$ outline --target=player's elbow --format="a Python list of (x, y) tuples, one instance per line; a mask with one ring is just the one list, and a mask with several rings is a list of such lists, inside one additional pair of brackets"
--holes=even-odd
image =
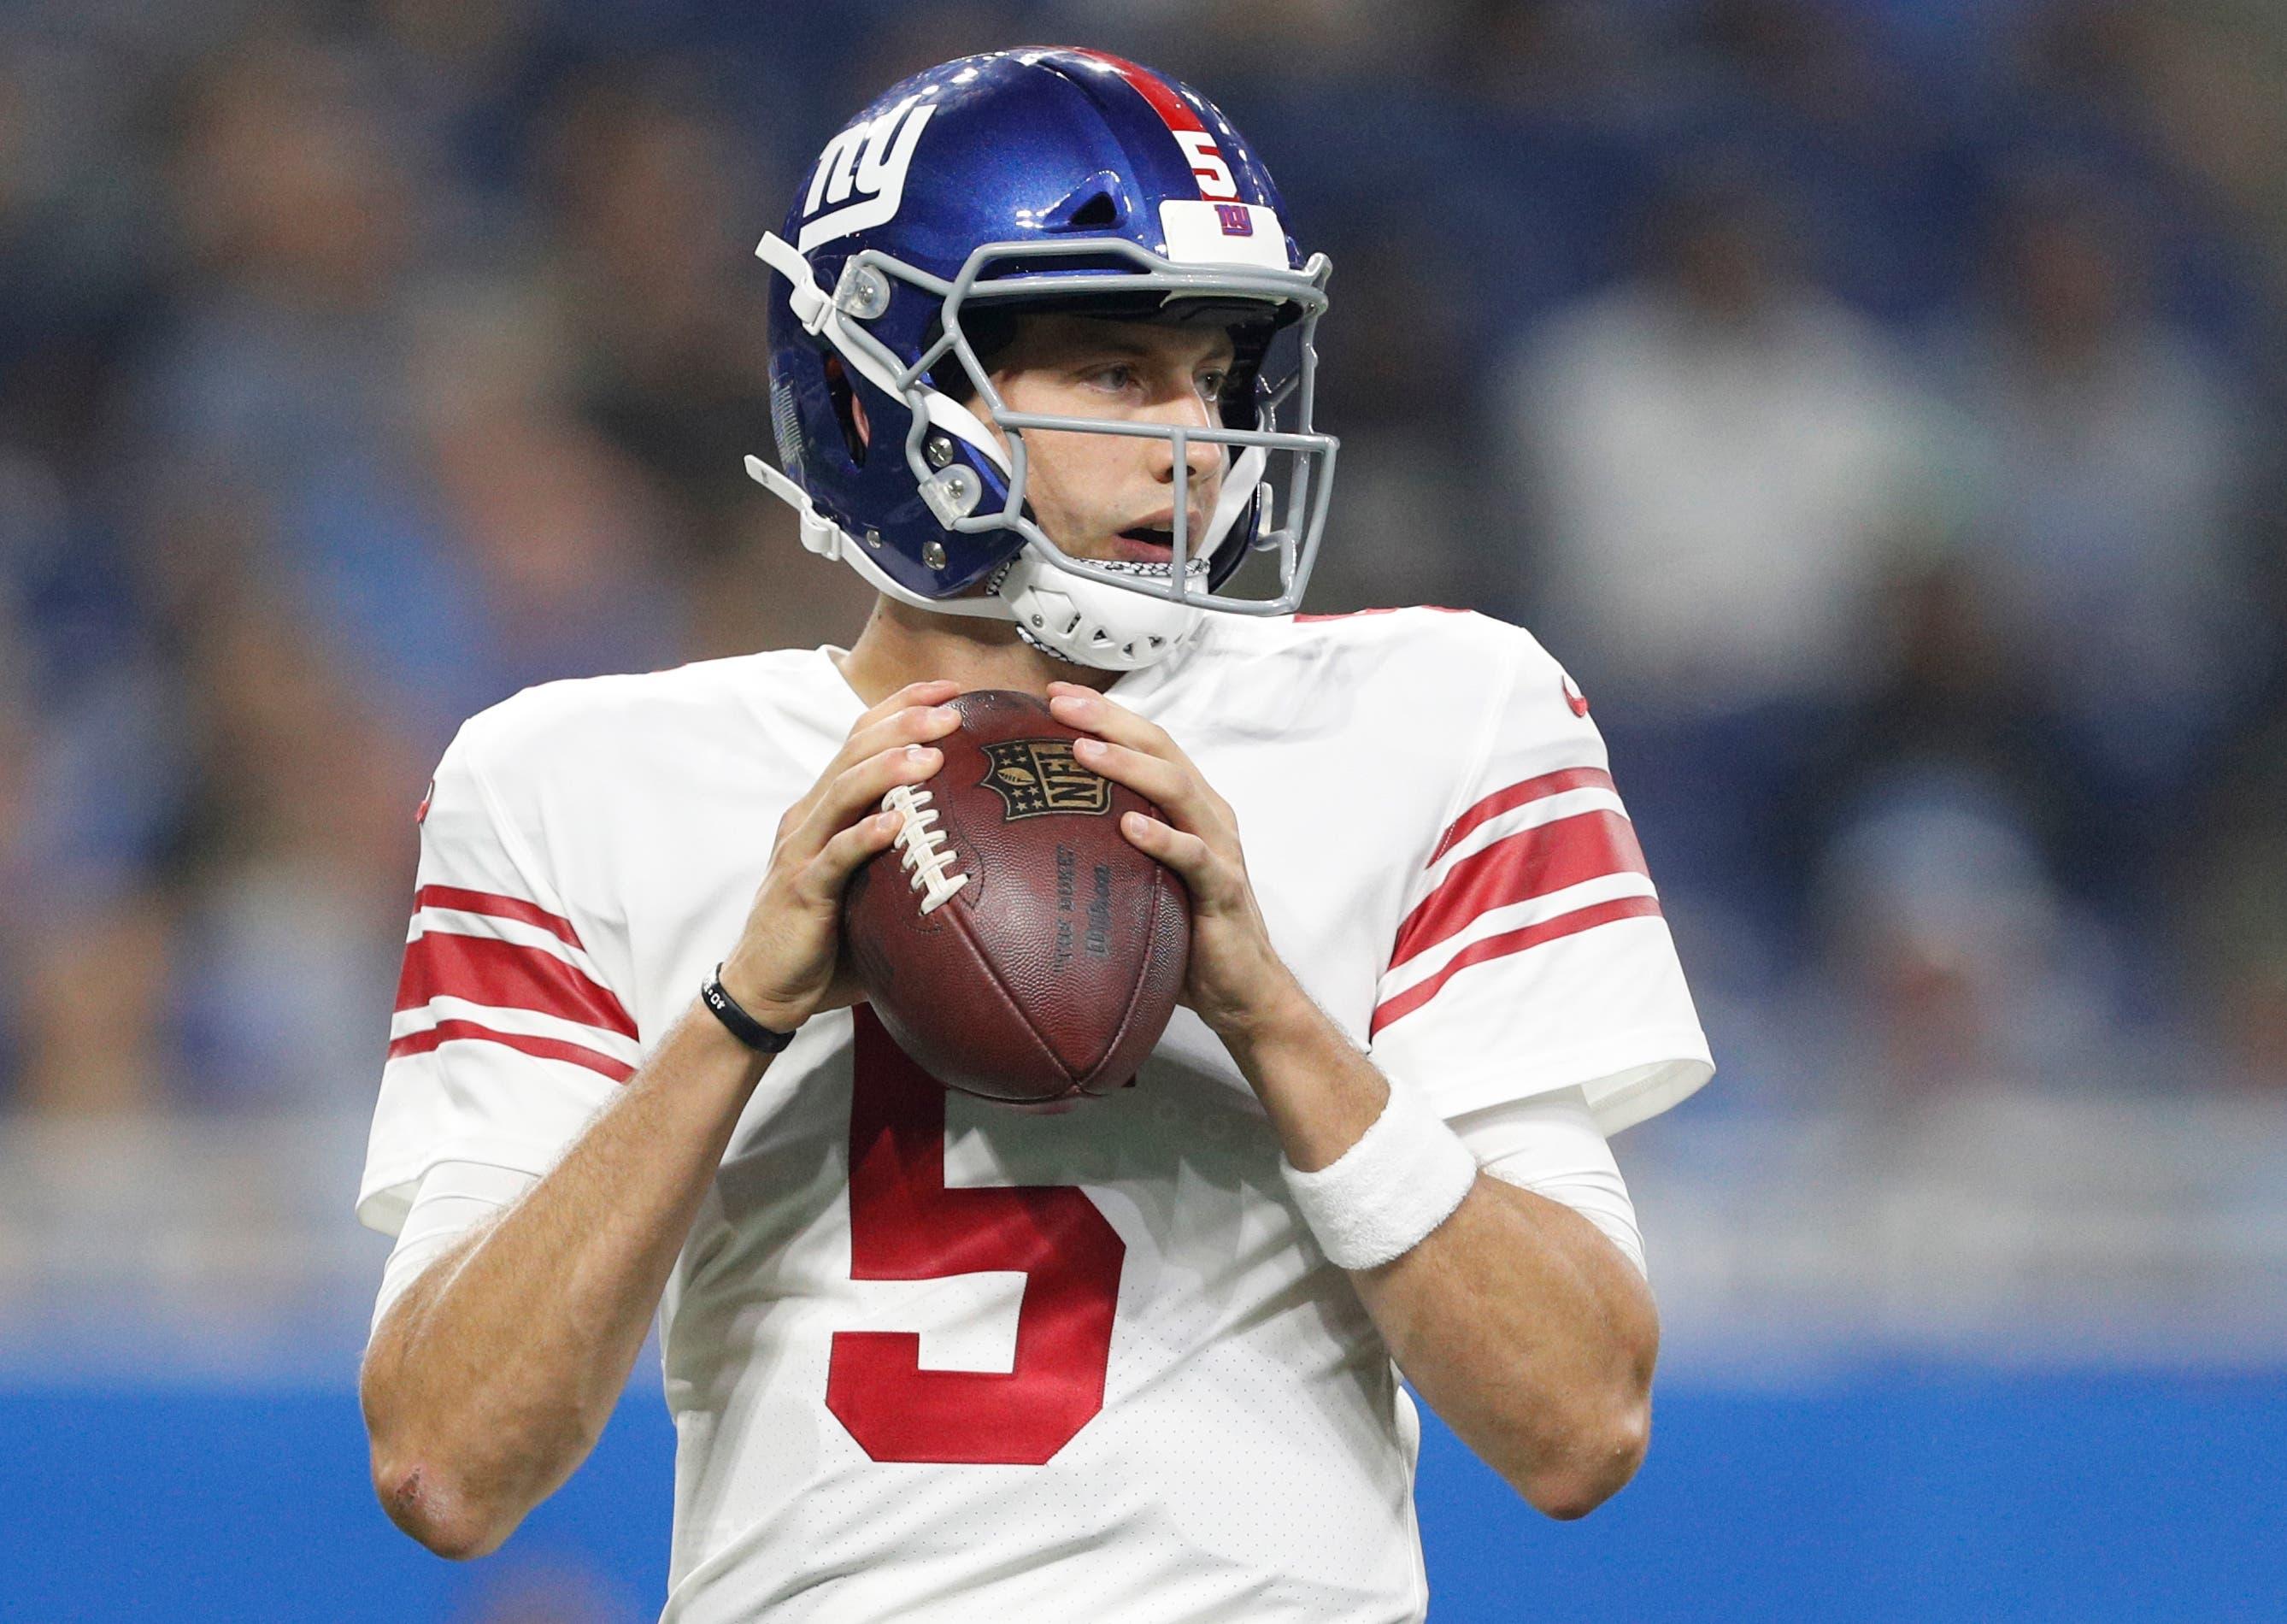
[(1516, 1486), (1530, 1504), (1552, 1519), (1568, 1521), (1586, 1517), (1618, 1493), (1635, 1474), (1648, 1452), (1650, 1427), (1649, 1401), (1620, 1406), (1594, 1426), (1581, 1428), (1557, 1457), (1521, 1476)]
[(471, 1491), (465, 1465), (450, 1447), (439, 1447), (434, 1438), (423, 1438), (377, 1403), (370, 1382), (366, 1394), (371, 1477), (376, 1494), (391, 1522), (435, 1556), (463, 1561), (492, 1553), (505, 1541), (521, 1517)]
[(491, 1554), (505, 1541), (519, 1519), (488, 1510), (478, 1500), (454, 1485), (447, 1475), (421, 1462), (392, 1460), (376, 1451), (373, 1462), (373, 1481), (382, 1506), (394, 1525), (431, 1553), (449, 1560), (464, 1561)]

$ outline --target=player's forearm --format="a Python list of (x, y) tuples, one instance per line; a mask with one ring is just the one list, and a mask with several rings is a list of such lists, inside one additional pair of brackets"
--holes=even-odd
[(1650, 1387), (1659, 1332), (1649, 1288), (1616, 1247), (1587, 1219), (1562, 1205), (1482, 1173), (1459, 1209), (1419, 1245), (1392, 1263), (1350, 1277), (1410, 1382), (1455, 1431), (1543, 1513), (1560, 1517), (1584, 1516), (1623, 1486), (1640, 1465), (1649, 1441)]
[[(1481, 1174), (1457, 1211), (1402, 1257), (1349, 1277), (1408, 1380), (1453, 1430), (1537, 1508), (1555, 1517), (1582, 1516), (1624, 1485), (1642, 1459), (1649, 1433), (1649, 1393), (1658, 1341), (1657, 1311), (1642, 1277), (1590, 1222), (1561, 1205)], [(1266, 1108), (1290, 1161), (1306, 1172), (1330, 1165), (1374, 1122), (1389, 1096), (1387, 1081), (1298, 988), (1252, 1028), (1224, 1035)]]
[(474, 1556), (495, 1548), (531, 1508), (566, 1480), (594, 1445), (624, 1384), (702, 1198), (764, 1063), (694, 1007), (548, 1175), (469, 1244), (435, 1264), (385, 1318), (370, 1347), (361, 1381), (376, 1489), (393, 1520), (440, 1555)]

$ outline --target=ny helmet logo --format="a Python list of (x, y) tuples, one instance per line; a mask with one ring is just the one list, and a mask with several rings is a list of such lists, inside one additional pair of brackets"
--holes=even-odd
[[(937, 106), (925, 99), (936, 93), (934, 87), (907, 99), (876, 118), (856, 124), (837, 134), (824, 150), (811, 180), (796, 247), (804, 254), (819, 243), (886, 223), (896, 216), (920, 135)], [(825, 214), (817, 213), (821, 206), (836, 205)]]

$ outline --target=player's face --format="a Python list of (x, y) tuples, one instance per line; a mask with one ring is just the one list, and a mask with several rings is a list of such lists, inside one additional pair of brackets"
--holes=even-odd
[[(1220, 395), (1234, 359), (1227, 333), (1056, 314), (1027, 317), (994, 364), (993, 384), (1010, 411), (1204, 428), (1222, 426)], [(1175, 487), (1174, 448), (1163, 439), (1025, 429), (1028, 456), (1027, 503), (1047, 535), (1070, 557), (1165, 564), (1171, 557)], [(1227, 448), (1195, 441), (1187, 447), (1189, 545), (1195, 551), (1221, 491)]]

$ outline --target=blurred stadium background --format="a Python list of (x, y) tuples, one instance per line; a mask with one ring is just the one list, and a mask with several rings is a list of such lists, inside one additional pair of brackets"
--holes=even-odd
[(670, 1438), (648, 1362), (597, 1459), (496, 1559), (451, 1569), (391, 1532), (369, 1498), (352, 1383), (384, 1246), (349, 1216), (411, 878), (414, 802), (457, 719), (535, 680), (855, 636), (867, 605), (853, 579), (806, 557), (738, 460), (764, 444), (763, 272), (748, 250), (837, 122), (903, 72), (971, 48), (1076, 39), (1160, 64), (1215, 94), (1282, 176), (1298, 232), (1338, 264), (1323, 416), (1346, 448), (1314, 608), (1430, 600), (1532, 624), (1597, 701), (1722, 1068), (1702, 1097), (1620, 1140), (1668, 1322), (1658, 1443), (1638, 1483), (1584, 1525), (1542, 1524), (1436, 1434), (1421, 1495), (1438, 1619), (2223, 1620), (2287, 1617), (2287, 468), (2286, 464), (2287, 14), (2270, 0), (1117, 0), (921, 5), (683, 0), (5, 0), (0, 10), (0, 1618), (594, 1620), (651, 1617), (663, 1582)]

